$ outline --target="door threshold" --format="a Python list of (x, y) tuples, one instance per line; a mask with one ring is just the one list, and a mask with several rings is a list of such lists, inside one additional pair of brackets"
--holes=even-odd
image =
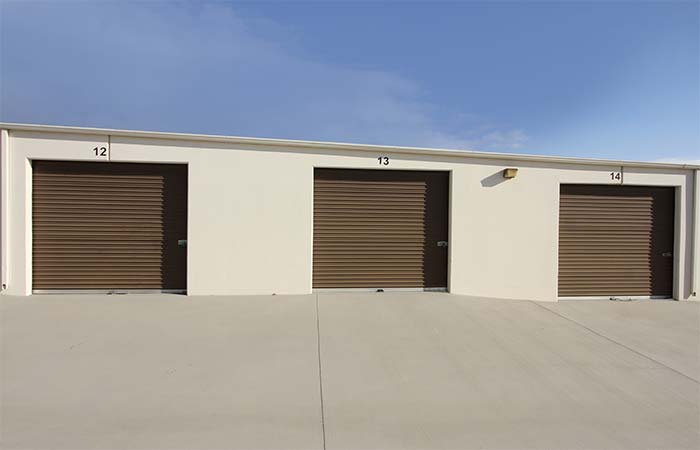
[(32, 291), (32, 294), (43, 295), (79, 294), (119, 295), (142, 294), (185, 294), (188, 292), (184, 289), (39, 289)]
[(372, 292), (378, 293), (387, 292), (440, 292), (447, 293), (448, 289), (445, 287), (440, 287), (436, 288), (324, 288), (312, 289), (312, 293), (344, 293), (363, 292), (367, 293)]

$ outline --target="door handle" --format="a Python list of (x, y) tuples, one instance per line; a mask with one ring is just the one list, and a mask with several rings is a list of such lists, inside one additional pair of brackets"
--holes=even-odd
[(664, 257), (672, 257), (673, 253), (670, 251), (666, 252), (663, 252), (662, 255)]
[(448, 241), (437, 241), (437, 246), (440, 247), (448, 247)]

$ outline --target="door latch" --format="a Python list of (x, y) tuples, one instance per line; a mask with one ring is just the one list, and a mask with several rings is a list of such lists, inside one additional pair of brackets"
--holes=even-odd
[(667, 251), (669, 252), (663, 252), (662, 255), (664, 257), (671, 257), (673, 255), (671, 251)]
[(448, 241), (438, 241), (437, 244), (438, 247), (448, 247)]

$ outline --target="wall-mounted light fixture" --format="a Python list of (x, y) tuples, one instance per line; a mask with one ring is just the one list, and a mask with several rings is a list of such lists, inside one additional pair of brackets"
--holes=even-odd
[(509, 179), (515, 178), (518, 172), (518, 169), (516, 168), (507, 168), (503, 170), (503, 176), (504, 178)]

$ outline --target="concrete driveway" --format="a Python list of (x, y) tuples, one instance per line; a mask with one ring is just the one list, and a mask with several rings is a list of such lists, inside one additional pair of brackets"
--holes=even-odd
[(226, 449), (231, 448), (700, 448), (700, 303), (663, 301), (542, 303), (478, 299), (445, 294), (401, 293), (252, 297), (106, 296), (37, 296), (26, 298), (0, 297), (0, 441), (2, 448)]

